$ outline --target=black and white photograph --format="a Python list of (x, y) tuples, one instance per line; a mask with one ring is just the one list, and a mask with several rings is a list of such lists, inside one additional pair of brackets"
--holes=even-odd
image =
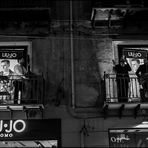
[(148, 147), (148, 0), (0, 0), (0, 147), (21, 148), (19, 147), (34, 148), (101, 148)]

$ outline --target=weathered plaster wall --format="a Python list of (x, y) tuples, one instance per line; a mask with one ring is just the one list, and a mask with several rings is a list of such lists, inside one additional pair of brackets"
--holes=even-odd
[[(0, 41), (32, 41), (32, 53), (33, 71), (36, 73), (43, 73), (46, 81), (46, 97), (45, 95), (46, 103), (44, 113), (44, 118), (61, 118), (62, 122), (62, 147), (79, 147), (83, 145), (89, 147), (108, 146), (108, 128), (115, 127), (126, 127), (140, 123), (144, 119), (142, 118), (125, 117), (120, 119), (117, 117), (104, 119), (102, 118), (96, 118), (86, 119), (86, 126), (89, 134), (85, 136), (80, 134), (80, 132), (83, 126), (83, 119), (74, 118), (74, 117), (70, 115), (65, 104), (67, 99), (71, 99), (70, 95), (71, 87), (70, 62), (70, 45), (69, 38), (53, 37), (49, 37), (47, 38), (30, 39), (26, 38), (1, 38)], [(74, 40), (74, 55), (75, 81), (76, 101), (78, 106), (94, 106), (98, 104), (100, 98), (101, 90), (101, 81), (103, 77), (104, 71), (108, 72), (112, 72), (112, 60), (113, 56), (112, 43), (112, 39), (108, 38), (99, 38), (95, 39), (85, 38), (78, 38)], [(53, 105), (56, 98), (57, 88), (64, 77), (64, 80), (62, 86), (64, 89), (64, 96), (62, 95), (59, 97), (62, 105), (58, 106)], [(25, 113), (16, 111), (13, 115), (13, 119), (20, 118), (26, 118)], [(1, 113), (1, 118), (6, 119), (10, 118), (9, 112)], [(41, 118), (41, 113), (39, 112), (33, 117), (29, 117), (32, 119)]]
[[(106, 119), (101, 118), (95, 118), (87, 119), (87, 115), (85, 121), (88, 135), (85, 136), (80, 134), (84, 122), (83, 119), (75, 118), (69, 114), (69, 111), (66, 106), (67, 100), (71, 100), (71, 77), (70, 54), (70, 40), (69, 36), (64, 36), (64, 34), (59, 35), (55, 35), (47, 37), (21, 37), (17, 37), (9, 36), (11, 37), (1, 36), (0, 41), (32, 41), (32, 61), (33, 67), (32, 71), (36, 73), (43, 74), (45, 81), (46, 86), (44, 118), (61, 118), (62, 122), (62, 147), (78, 147), (82, 146), (91, 147), (108, 147), (108, 128), (117, 127), (128, 127), (131, 125), (140, 124), (144, 117), (138, 118), (128, 117), (124, 117), (120, 119), (117, 117), (110, 117)], [(82, 37), (78, 36), (73, 40), (74, 58), (74, 68), (75, 88), (76, 106), (83, 107), (94, 106), (99, 108), (99, 104), (103, 102), (101, 94), (104, 91), (102, 86), (102, 82), (104, 71), (108, 72), (108, 73), (112, 72), (112, 63), (113, 55), (112, 42), (112, 38), (103, 35), (93, 38)], [(86, 4), (84, 1), (77, 1), (73, 3), (73, 18), (76, 20), (90, 20), (90, 16), (91, 12), (90, 2)], [(62, 1), (59, 3), (55, 3), (56, 9), (52, 9), (52, 19), (65, 20), (69, 21), (69, 4), (67, 0), (66, 0), (64, 5)], [(32, 33), (36, 34), (49, 33), (47, 29), (43, 30), (39, 29), (37, 31), (32, 28), (24, 30), (17, 29), (11, 28), (7, 28), (4, 33), (2, 32), (3, 30), (1, 28), (1, 34), (16, 34)], [(119, 32), (131, 33), (136, 32), (141, 33), (142, 27), (141, 29), (132, 26), (128, 27), (129, 28), (124, 28), (123, 30), (119, 30)], [(20, 118), (27, 118), (24, 112), (15, 111), (13, 115), (13, 119)], [(119, 36), (120, 39), (147, 39), (146, 36), (139, 37), (135, 36)], [(10, 119), (10, 112), (0, 112), (0, 119)], [(30, 119), (41, 118), (41, 114), (37, 113), (35, 116)], [(56, 101), (62, 105), (55, 106)], [(143, 28), (143, 34), (145, 31)], [(109, 32), (106, 30), (103, 32)]]

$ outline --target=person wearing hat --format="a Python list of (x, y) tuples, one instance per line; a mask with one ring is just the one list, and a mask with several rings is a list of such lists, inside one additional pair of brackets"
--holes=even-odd
[(113, 65), (114, 63), (113, 69), (116, 73), (117, 90), (118, 100), (118, 102), (128, 102), (128, 89), (130, 80), (128, 72), (132, 70), (125, 56), (123, 55), (120, 60), (119, 63), (120, 64), (115, 65), (114, 59), (113, 61)]

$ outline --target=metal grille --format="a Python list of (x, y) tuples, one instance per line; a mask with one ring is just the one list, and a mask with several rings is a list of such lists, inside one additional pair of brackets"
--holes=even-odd
[(41, 76), (28, 76), (28, 77), (24, 79), (25, 78), (19, 79), (21, 78), (17, 79), (16, 80), (17, 76), (13, 76), (9, 78), (6, 76), (0, 76), (0, 104), (42, 104), (43, 102), (43, 96), (44, 98), (43, 91), (44, 93), (43, 86), (43, 77)]
[[(134, 75), (130, 75), (130, 77), (128, 81), (130, 82), (126, 83), (127, 82), (127, 78), (119, 78), (117, 79), (115, 74), (105, 74), (104, 78), (105, 84), (105, 102), (119, 102), (119, 96), (121, 100), (122, 99), (123, 102), (138, 102), (142, 101), (141, 98), (142, 98), (141, 95), (141, 91), (142, 89), (136, 76)], [(123, 99), (127, 99), (127, 101), (126, 101)], [(126, 86), (127, 88), (127, 89), (125, 88)]]

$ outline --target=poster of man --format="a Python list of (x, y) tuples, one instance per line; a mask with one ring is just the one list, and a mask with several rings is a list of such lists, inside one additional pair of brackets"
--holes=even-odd
[(124, 48), (123, 53), (126, 57), (128, 62), (130, 65), (132, 70), (129, 73), (130, 79), (129, 88), (129, 92), (128, 96), (129, 98), (129, 102), (137, 102), (141, 101), (140, 94), (141, 85), (140, 85), (138, 80), (136, 74), (135, 74), (140, 65), (142, 65), (144, 63), (144, 59), (145, 59), (147, 55), (147, 51), (148, 49), (144, 49), (130, 48)]
[(15, 92), (14, 85), (14, 81), (17, 74), (15, 68), (16, 66), (20, 64), (18, 59), (23, 58), (25, 58), (24, 53), (23, 55), (24, 49), (13, 49), (15, 50), (9, 49), (0, 49), (0, 103), (3, 104), (10, 104), (14, 103), (14, 96)]

